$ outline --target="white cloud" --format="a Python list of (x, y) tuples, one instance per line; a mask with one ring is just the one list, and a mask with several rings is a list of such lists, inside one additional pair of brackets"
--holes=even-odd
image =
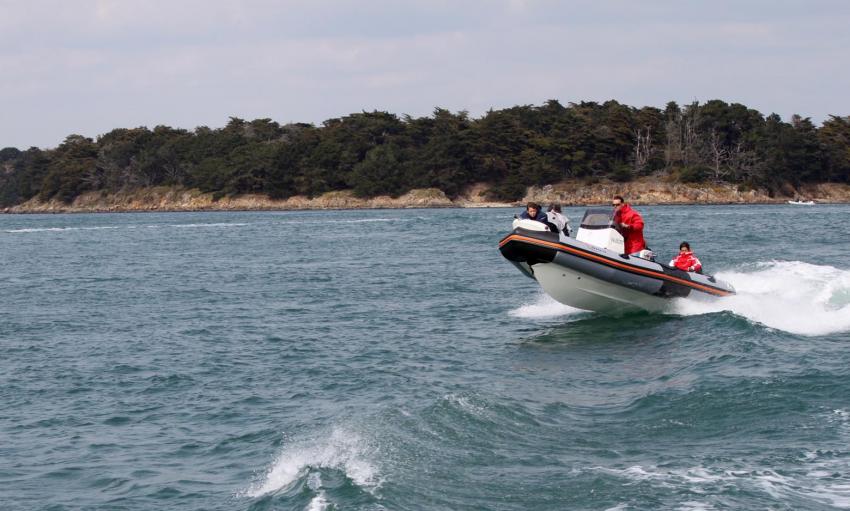
[(437, 106), (479, 114), (491, 108), (540, 102), (552, 98), (568, 101), (616, 99), (637, 106), (718, 98), (742, 102), (765, 112), (795, 113), (822, 118), (829, 113), (850, 113), (846, 94), (850, 73), (843, 64), (850, 40), (844, 28), (850, 20), (849, 8), (797, 10), (791, 13), (781, 8), (731, 16), (723, 7), (687, 10), (676, 4), (513, 1), (437, 2), (273, 1), (231, 2), (100, 1), (15, 3), (0, 1), (0, 112), (0, 146), (54, 145), (72, 131), (92, 136), (118, 127), (164, 123), (189, 128), (202, 124), (222, 125), (230, 115), (313, 122), (362, 110), (378, 109), (426, 116)]

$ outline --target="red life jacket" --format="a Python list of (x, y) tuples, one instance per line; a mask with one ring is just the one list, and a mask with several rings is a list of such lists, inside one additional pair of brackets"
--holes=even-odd
[(628, 204), (624, 204), (618, 211), (615, 216), (614, 221), (618, 226), (622, 223), (628, 224), (629, 228), (618, 228), (624, 237), (624, 250), (626, 254), (631, 254), (647, 248), (643, 235), (644, 223), (640, 214), (631, 208)]
[(671, 260), (670, 265), (684, 271), (698, 271), (702, 269), (701, 263), (697, 257), (690, 251), (685, 252), (680, 252), (678, 256)]

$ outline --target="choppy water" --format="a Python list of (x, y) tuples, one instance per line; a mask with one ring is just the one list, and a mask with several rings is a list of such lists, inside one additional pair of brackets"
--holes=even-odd
[[(299, 510), (364, 509), (850, 509), (850, 206), (712, 207), (642, 207), (652, 247), (666, 257), (686, 238), (709, 269), (735, 285), (740, 295), (714, 304), (676, 302), (668, 314), (642, 314), (613, 319), (570, 309), (550, 300), (498, 254), (497, 242), (507, 230), (513, 210), (450, 210), (17, 216), (0, 216), (0, 290), (0, 506), (4, 509), (290, 509)], [(580, 210), (567, 211), (575, 225)]]

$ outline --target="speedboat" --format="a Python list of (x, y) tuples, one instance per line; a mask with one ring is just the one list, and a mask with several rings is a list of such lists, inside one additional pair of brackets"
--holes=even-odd
[(811, 200), (807, 201), (797, 200), (787, 200), (788, 204), (797, 205), (813, 205), (816, 203), (815, 202)]
[(512, 232), (500, 241), (499, 248), (502, 255), (528, 277), (536, 280), (547, 294), (559, 302), (575, 308), (606, 313), (619, 313), (639, 310), (656, 311), (664, 310), (674, 298), (703, 298), (712, 299), (732, 295), (736, 292), (731, 285), (709, 275), (687, 272), (654, 261), (649, 251), (642, 251), (644, 258), (624, 253), (624, 238), (614, 227), (612, 208), (590, 208), (585, 213), (575, 238), (571, 238), (562, 233), (551, 232), (546, 224), (532, 220), (515, 219)]

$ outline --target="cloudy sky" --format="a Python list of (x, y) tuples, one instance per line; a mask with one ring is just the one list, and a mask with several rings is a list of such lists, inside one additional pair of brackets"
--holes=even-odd
[(713, 1), (383, 0), (30, 0), (0, 0), (0, 147), (54, 147), (72, 132), (94, 137), (117, 127), (168, 125), (187, 128), (203, 125), (220, 128), (231, 115), (246, 118), (270, 117), (280, 122), (314, 122), (359, 111), (376, 109), (417, 116), (430, 114), (435, 106), (481, 114), (489, 109), (556, 99), (562, 102), (615, 99), (636, 106), (721, 98), (787, 117), (795, 112), (819, 122), (831, 114), (850, 115), (850, 1)]

